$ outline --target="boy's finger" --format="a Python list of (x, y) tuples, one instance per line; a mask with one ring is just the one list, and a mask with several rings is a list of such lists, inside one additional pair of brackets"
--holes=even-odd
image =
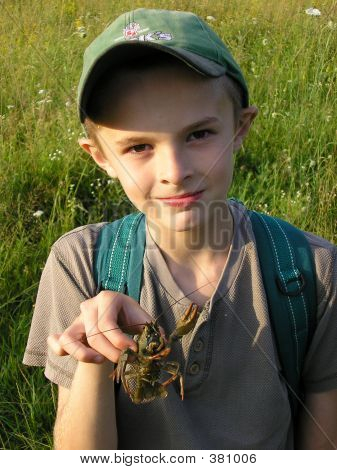
[(129, 331), (133, 334), (137, 333), (141, 333), (143, 329), (145, 324), (153, 321), (153, 318), (132, 298), (126, 295), (121, 295), (119, 299), (121, 306), (121, 310), (124, 312), (125, 316), (128, 321), (125, 321), (125, 326), (122, 330), (129, 332)]
[(136, 351), (137, 347), (135, 341), (130, 337), (122, 331), (122, 330), (113, 320), (102, 315), (98, 323), (99, 331), (102, 332), (101, 336), (104, 336), (107, 342), (119, 350), (119, 352), (127, 348), (130, 348)]
[[(75, 340), (70, 336), (63, 334), (54, 334), (49, 336), (47, 341), (49, 346), (54, 353), (60, 356), (70, 355), (79, 361), (91, 363), (100, 363), (104, 361), (105, 357), (109, 359), (113, 362), (118, 362), (121, 351), (115, 348), (111, 352), (111, 345), (104, 337), (97, 341), (92, 339), (90, 343), (86, 337), (82, 340)], [(62, 340), (63, 344), (59, 341), (62, 335)]]
[(61, 334), (51, 334), (53, 335), (49, 335), (47, 339), (47, 343), (50, 348), (56, 355), (63, 356), (68, 355), (68, 353), (64, 350), (59, 341)]
[[(140, 306), (133, 300), (126, 296), (120, 294), (110, 298), (107, 296), (98, 303), (98, 330), (104, 333), (104, 335), (111, 344), (116, 348), (121, 351), (129, 347), (137, 352), (137, 348), (136, 344), (131, 337), (124, 333), (124, 331), (132, 331), (132, 335), (142, 330), (143, 324), (142, 326), (143, 318), (141, 317)], [(125, 304), (129, 304), (131, 299), (136, 305), (134, 309), (133, 315), (127, 315)]]
[(91, 335), (87, 339), (89, 345), (97, 352), (98, 352), (111, 361), (117, 364), (120, 354), (121, 354), (121, 350), (117, 348), (107, 339), (103, 333), (99, 332), (99, 333)]
[[(100, 355), (98, 355), (96, 351), (84, 345), (81, 341), (77, 341), (72, 339), (70, 341), (70, 337), (59, 334), (53, 334), (48, 336), (47, 343), (51, 350), (57, 355), (61, 356), (72, 355), (75, 359), (80, 360), (84, 362), (103, 362), (105, 358)], [(61, 336), (62, 337), (64, 344), (60, 340)]]
[(98, 353), (96, 350), (85, 344), (82, 339), (78, 340), (74, 340), (73, 336), (71, 336), (66, 332), (60, 336), (59, 341), (60, 346), (65, 353), (61, 355), (69, 354), (70, 355), (79, 361), (89, 363), (102, 363), (105, 359), (103, 355)]
[[(117, 363), (122, 350), (130, 346), (130, 341), (133, 345), (135, 343), (131, 340), (119, 330), (117, 324), (113, 323), (109, 323), (105, 326), (105, 321), (111, 312), (108, 311), (101, 297), (99, 303), (96, 298), (90, 299), (81, 304), (82, 316), (86, 333), (86, 339), (89, 345), (95, 350), (106, 357), (113, 362)], [(124, 337), (124, 341), (111, 341), (105, 336), (105, 329), (113, 328), (117, 330), (122, 337)], [(100, 311), (103, 303), (103, 312), (100, 316)], [(108, 305), (111, 311), (111, 304)], [(103, 325), (100, 323), (103, 318)]]
[[(85, 328), (89, 344), (93, 345), (95, 342), (95, 349), (102, 353), (112, 361), (117, 362), (121, 351), (129, 347), (136, 350), (136, 343), (124, 333), (123, 333), (118, 324), (120, 311), (121, 307), (119, 297), (122, 294), (110, 291), (102, 291), (100, 294), (93, 298), (87, 300), (81, 303), (81, 313)], [(108, 344), (110, 345), (108, 349)]]

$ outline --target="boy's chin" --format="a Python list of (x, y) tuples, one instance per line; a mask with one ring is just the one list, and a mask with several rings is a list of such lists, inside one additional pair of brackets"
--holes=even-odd
[(197, 228), (204, 224), (204, 218), (200, 211), (195, 211), (190, 209), (181, 209), (177, 210), (165, 211), (165, 214), (163, 213), (161, 218), (156, 221), (164, 230), (168, 230), (176, 233), (192, 231)]

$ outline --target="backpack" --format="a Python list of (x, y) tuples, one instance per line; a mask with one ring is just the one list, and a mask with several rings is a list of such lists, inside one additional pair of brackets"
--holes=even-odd
[[(267, 298), (270, 319), (281, 368), (280, 374), (286, 383), (293, 419), (297, 415), (298, 405), (303, 399), (301, 376), (305, 356), (316, 326), (316, 277), (315, 266), (310, 246), (301, 230), (278, 218), (247, 209), (256, 241), (262, 275)], [(139, 302), (143, 271), (143, 259), (145, 248), (145, 217), (143, 213), (135, 212), (104, 226), (101, 230), (96, 243), (94, 253), (94, 276), (98, 293), (102, 290), (110, 290), (125, 293)], [(230, 198), (241, 204), (239, 200)]]

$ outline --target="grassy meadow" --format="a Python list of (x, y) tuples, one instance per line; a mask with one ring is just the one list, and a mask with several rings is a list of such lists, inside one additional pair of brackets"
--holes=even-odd
[(58, 389), (46, 380), (42, 370), (21, 365), (40, 276), (51, 246), (62, 234), (80, 225), (114, 219), (127, 213), (131, 207), (119, 185), (110, 181), (79, 146), (77, 140), (83, 133), (77, 114), (76, 95), (84, 49), (104, 27), (124, 11), (139, 7), (146, 7), (193, 11), (208, 21), (226, 43), (244, 72), (250, 91), (250, 102), (259, 108), (259, 114), (243, 147), (237, 155), (234, 182), (229, 195), (238, 197), (248, 206), (286, 219), (299, 227), (337, 243), (336, 221), (337, 217), (336, 112), (337, 90), (337, 0), (315, 0), (314, 6), (322, 12), (320, 16), (307, 15), (304, 10), (314, 5), (307, 0), (280, 0), (274, 3), (267, 0), (175, 0), (158, 1), (116, 0), (56, 0), (49, 2), (38, 0), (1, 2), (0, 27), (1, 98), (0, 121), (0, 218), (1, 230), (0, 263), (1, 295), (0, 303), (1, 361), (0, 402), (0, 449), (52, 449), (52, 430)]

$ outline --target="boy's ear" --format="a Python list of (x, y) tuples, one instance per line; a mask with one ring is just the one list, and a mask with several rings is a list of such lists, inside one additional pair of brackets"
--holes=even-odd
[(233, 148), (234, 152), (240, 149), (242, 145), (244, 139), (248, 133), (252, 123), (258, 114), (258, 108), (255, 106), (250, 106), (250, 107), (242, 109), (238, 127), (235, 133), (235, 138), (233, 144)]
[(87, 138), (79, 138), (78, 142), (82, 149), (90, 155), (97, 164), (99, 166), (112, 178), (117, 178), (117, 175), (114, 169), (111, 165), (109, 161), (108, 161), (100, 150), (92, 140)]

